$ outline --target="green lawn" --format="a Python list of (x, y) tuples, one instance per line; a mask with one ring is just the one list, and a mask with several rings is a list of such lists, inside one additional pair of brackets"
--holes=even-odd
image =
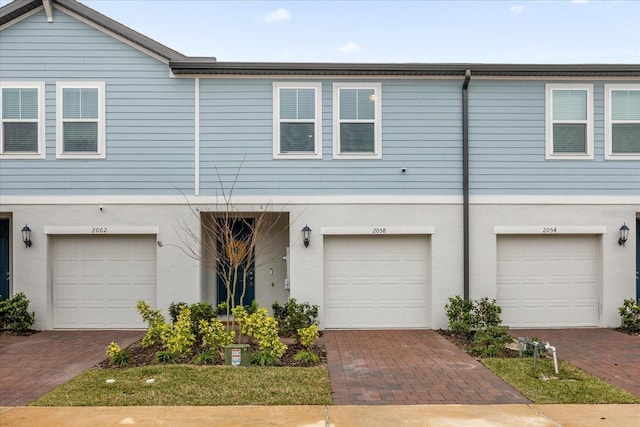
[(533, 369), (533, 358), (488, 358), (481, 360), (483, 364), (519, 391), (534, 403), (543, 404), (603, 404), (640, 403), (640, 398), (614, 385), (588, 374), (566, 361), (559, 361), (559, 375), (555, 374), (552, 359), (542, 359), (538, 360), (536, 373)]
[[(154, 406), (167, 405), (171, 406), (236, 405), (316, 405), (331, 404), (331, 399), (328, 372), (325, 367), (299, 368), (275, 367), (236, 367), (220, 366), (206, 367), (186, 365), (157, 365), (123, 369), (93, 369), (64, 384), (31, 404), (38, 406)], [(115, 379), (114, 383), (107, 383), (107, 379)], [(151, 383), (146, 382), (151, 379), (155, 380)]]

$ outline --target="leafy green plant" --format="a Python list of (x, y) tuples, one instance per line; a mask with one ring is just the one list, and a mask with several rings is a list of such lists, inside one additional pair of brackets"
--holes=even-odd
[(630, 298), (629, 299), (625, 299), (622, 306), (618, 308), (621, 319), (621, 329), (622, 329), (628, 332), (640, 332), (640, 301)]
[(313, 350), (313, 346), (319, 335), (319, 331), (317, 325), (312, 325), (306, 328), (297, 329), (298, 342), (306, 348), (297, 352), (294, 356), (294, 360), (305, 365), (310, 365), (318, 363), (320, 359), (318, 355)]
[(215, 364), (219, 359), (219, 354), (209, 349), (206, 349), (194, 355), (193, 362), (200, 365), (208, 365)]
[(24, 293), (20, 292), (15, 294), (13, 298), (9, 299), (0, 300), (0, 327), (10, 329), (16, 332), (24, 332), (30, 330), (35, 322), (35, 313), (28, 310), (29, 302)]
[(184, 308), (179, 314), (176, 322), (171, 329), (167, 324), (163, 329), (162, 327), (161, 338), (165, 349), (173, 354), (176, 359), (183, 359), (190, 351), (195, 341), (195, 337), (192, 331), (191, 316), (191, 312), (189, 308)]
[(294, 360), (304, 365), (312, 365), (317, 364), (320, 360), (319, 356), (313, 352), (309, 350), (299, 350), (294, 356)]
[(122, 350), (119, 345), (115, 342), (111, 342), (109, 346), (106, 351), (106, 355), (108, 356), (109, 360), (109, 364), (115, 366), (125, 366), (129, 364), (131, 359), (130, 355), (126, 350)]
[(284, 306), (280, 305), (277, 301), (272, 304), (272, 308), (274, 317), (278, 322), (280, 335), (285, 336), (295, 336), (298, 330), (309, 326), (318, 324), (318, 306), (307, 303), (297, 303), (296, 298), (291, 298)]
[(498, 357), (504, 345), (514, 340), (508, 332), (508, 326), (489, 326), (488, 328), (479, 330), (474, 334), (473, 345), (470, 350), (471, 354), (485, 358), (488, 357)]
[(497, 304), (495, 299), (491, 300), (485, 297), (478, 300), (474, 301), (475, 324), (476, 329), (487, 329), (491, 327), (499, 326), (502, 322), (500, 315), (502, 311), (501, 307)]
[(278, 323), (273, 317), (269, 317), (266, 308), (259, 308), (254, 314), (248, 314), (246, 310), (243, 306), (236, 306), (232, 311), (234, 316), (238, 323), (241, 333), (255, 339), (258, 344), (258, 355), (252, 356), (252, 362), (255, 361), (262, 366), (274, 365), (286, 352), (287, 346), (280, 341), (278, 334)]
[(176, 361), (175, 354), (168, 350), (163, 350), (156, 353), (155, 358), (156, 362), (161, 363), (172, 363)]
[(142, 346), (146, 348), (151, 346), (160, 341), (164, 330), (168, 327), (165, 322), (165, 318), (162, 314), (160, 309), (152, 310), (148, 304), (145, 301), (141, 300), (137, 302), (136, 308), (139, 313), (148, 326), (147, 334), (142, 338)]
[(470, 338), (476, 325), (476, 319), (473, 312), (474, 304), (472, 300), (464, 300), (461, 296), (457, 295), (455, 297), (449, 298), (449, 304), (445, 305), (445, 308), (448, 319), (448, 328), (454, 335), (462, 337)]
[(203, 347), (213, 351), (217, 350), (226, 345), (232, 344), (234, 341), (235, 331), (227, 331), (222, 323), (216, 319), (212, 319), (210, 320), (200, 320), (198, 325)]

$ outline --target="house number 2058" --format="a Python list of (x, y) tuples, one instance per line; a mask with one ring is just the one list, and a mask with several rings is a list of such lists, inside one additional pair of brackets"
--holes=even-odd
[(386, 234), (387, 231), (386, 228), (373, 228), (372, 233), (373, 234)]
[(92, 233), (95, 234), (103, 234), (108, 232), (108, 231), (107, 227), (92, 227)]

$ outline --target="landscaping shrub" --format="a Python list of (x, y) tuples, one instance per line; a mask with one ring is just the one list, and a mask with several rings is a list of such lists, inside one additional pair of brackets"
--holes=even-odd
[(448, 319), (448, 328), (454, 335), (467, 338), (471, 338), (472, 332), (476, 325), (476, 319), (473, 313), (474, 303), (470, 300), (464, 300), (461, 296), (457, 295), (454, 297), (449, 299), (449, 304), (445, 305), (445, 308)]
[(191, 312), (189, 308), (185, 308), (180, 313), (175, 324), (171, 327), (165, 324), (165, 328), (162, 328), (161, 336), (162, 342), (166, 350), (174, 355), (174, 359), (179, 360), (188, 355), (195, 341), (195, 337), (192, 331)]
[(498, 357), (504, 345), (514, 340), (508, 332), (508, 326), (489, 326), (488, 328), (479, 330), (474, 334), (473, 345), (470, 350), (471, 355), (485, 358), (490, 357)]
[(313, 351), (312, 347), (319, 336), (319, 331), (317, 325), (312, 325), (306, 328), (302, 328), (297, 331), (298, 342), (306, 348), (297, 352), (294, 356), (294, 360), (306, 365), (319, 363), (320, 357)]
[(296, 334), (299, 329), (306, 328), (312, 325), (317, 325), (318, 310), (318, 306), (307, 303), (297, 303), (296, 298), (291, 298), (283, 307), (277, 302), (273, 302), (272, 307), (274, 317), (278, 322), (279, 333), (283, 336), (294, 336), (297, 338)]
[(198, 326), (202, 344), (206, 348), (212, 351), (216, 351), (225, 346), (234, 343), (235, 330), (227, 331), (222, 323), (216, 319), (212, 319), (210, 320), (200, 320)]
[(149, 305), (144, 301), (142, 300), (137, 303), (136, 307), (139, 313), (148, 326), (147, 334), (143, 338), (141, 343), (144, 348), (149, 347), (160, 341), (162, 336), (163, 330), (167, 327), (164, 316), (162, 314), (160, 309), (155, 310), (151, 310)]
[(115, 366), (126, 366), (130, 361), (130, 354), (126, 350), (122, 350), (116, 342), (112, 342), (107, 349), (106, 354), (109, 359), (109, 364)]
[(624, 299), (623, 305), (618, 309), (621, 317), (621, 329), (626, 331), (635, 333), (640, 332), (640, 301), (632, 298)]
[(284, 354), (287, 350), (287, 346), (281, 342), (278, 333), (278, 323), (275, 318), (269, 317), (266, 308), (258, 308), (255, 313), (249, 314), (243, 306), (236, 306), (232, 311), (234, 316), (240, 327), (240, 332), (256, 340), (258, 344), (258, 351), (252, 357), (252, 363), (267, 366), (275, 364)]
[(5, 329), (7, 328), (20, 333), (30, 330), (35, 322), (35, 313), (28, 311), (29, 302), (24, 293), (20, 292), (15, 294), (13, 298), (9, 299), (0, 300), (0, 327)]

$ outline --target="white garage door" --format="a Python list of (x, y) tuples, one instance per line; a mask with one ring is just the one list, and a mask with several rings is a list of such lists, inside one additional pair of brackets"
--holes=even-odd
[(325, 241), (325, 324), (327, 328), (373, 329), (378, 328), (415, 328), (428, 326), (428, 237), (421, 236), (326, 236)]
[(505, 324), (514, 327), (558, 327), (597, 326), (597, 238), (593, 236), (564, 236), (502, 236), (498, 237), (497, 256), (497, 302), (502, 308), (502, 319)]
[(136, 309), (136, 301), (146, 300), (152, 307), (156, 307), (156, 257), (155, 236), (126, 236), (118, 235), (102, 236), (57, 236), (53, 238), (52, 289), (53, 320), (54, 328), (141, 328), (145, 327)]

